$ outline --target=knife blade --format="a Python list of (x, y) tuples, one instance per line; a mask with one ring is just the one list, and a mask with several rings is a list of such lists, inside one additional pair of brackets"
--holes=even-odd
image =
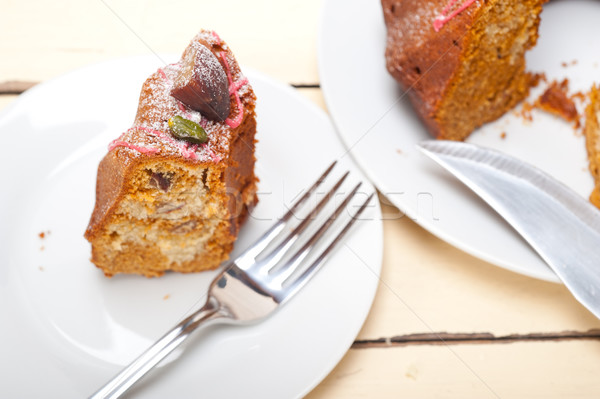
[(556, 274), (577, 300), (600, 319), (600, 211), (575, 192), (543, 171), (515, 158), (494, 150), (462, 142), (430, 140), (417, 144), (419, 149), (455, 176), (485, 201), (515, 229)]

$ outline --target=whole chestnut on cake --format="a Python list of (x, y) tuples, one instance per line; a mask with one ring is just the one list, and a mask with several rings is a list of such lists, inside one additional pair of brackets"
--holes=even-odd
[(199, 112), (210, 120), (224, 121), (228, 116), (230, 111), (229, 84), (226, 72), (217, 58), (210, 49), (199, 43), (195, 43), (184, 52), (182, 59), (182, 67), (175, 80), (171, 91), (171, 95), (188, 107)]

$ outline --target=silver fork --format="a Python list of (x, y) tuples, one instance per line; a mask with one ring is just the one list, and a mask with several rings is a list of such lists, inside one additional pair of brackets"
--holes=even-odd
[[(325, 180), (335, 165), (334, 161), (303, 196), (299, 198), (285, 214), (252, 245), (234, 260), (227, 263), (222, 271), (211, 283), (204, 305), (180, 322), (93, 395), (89, 399), (118, 398), (199, 328), (218, 322), (245, 323), (260, 321), (294, 296), (316, 273), (333, 250), (367, 206), (373, 194), (363, 201), (355, 212), (320, 253), (314, 254), (316, 246), (341, 213), (346, 208), (361, 186), (359, 182), (312, 235), (306, 231), (308, 227), (318, 214), (336, 194), (349, 172), (343, 175), (308, 214), (286, 237), (280, 238), (296, 212)], [(306, 234), (311, 236), (294, 252), (291, 250), (293, 245)], [(314, 260), (308, 265), (302, 265), (310, 253)], [(276, 247), (263, 254), (267, 248), (272, 246)]]

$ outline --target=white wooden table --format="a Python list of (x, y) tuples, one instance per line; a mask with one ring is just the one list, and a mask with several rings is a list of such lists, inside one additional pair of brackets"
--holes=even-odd
[[(384, 214), (384, 262), (378, 292), (371, 312), (353, 346), (335, 369), (308, 397), (312, 399), (391, 398), (600, 398), (600, 322), (574, 300), (562, 285), (540, 281), (506, 271), (474, 258), (437, 239), (391, 206), (381, 197)], [(123, 56), (155, 53), (180, 53), (199, 28), (214, 29), (230, 44), (241, 64), (255, 69), (296, 87), (298, 91), (325, 109), (319, 86), (316, 48), (321, 2), (317, 0), (232, 0), (219, 2), (205, 0), (143, 1), (91, 0), (19, 1), (1, 0), (0, 7), (3, 17), (0, 26), (0, 109), (10, 104), (24, 88), (88, 64)]]

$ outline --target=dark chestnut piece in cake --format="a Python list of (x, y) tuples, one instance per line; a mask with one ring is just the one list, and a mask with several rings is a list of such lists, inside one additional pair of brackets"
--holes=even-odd
[(181, 70), (175, 79), (171, 94), (175, 98), (190, 108), (199, 112), (211, 120), (223, 121), (228, 117), (230, 110), (229, 83), (225, 70), (217, 58), (210, 49), (199, 43), (195, 43), (187, 49), (183, 55)]
[(164, 174), (157, 172), (153, 172), (149, 171), (151, 174), (149, 182), (150, 186), (156, 188), (160, 188), (164, 192), (168, 192), (172, 182), (172, 176), (168, 174)]

